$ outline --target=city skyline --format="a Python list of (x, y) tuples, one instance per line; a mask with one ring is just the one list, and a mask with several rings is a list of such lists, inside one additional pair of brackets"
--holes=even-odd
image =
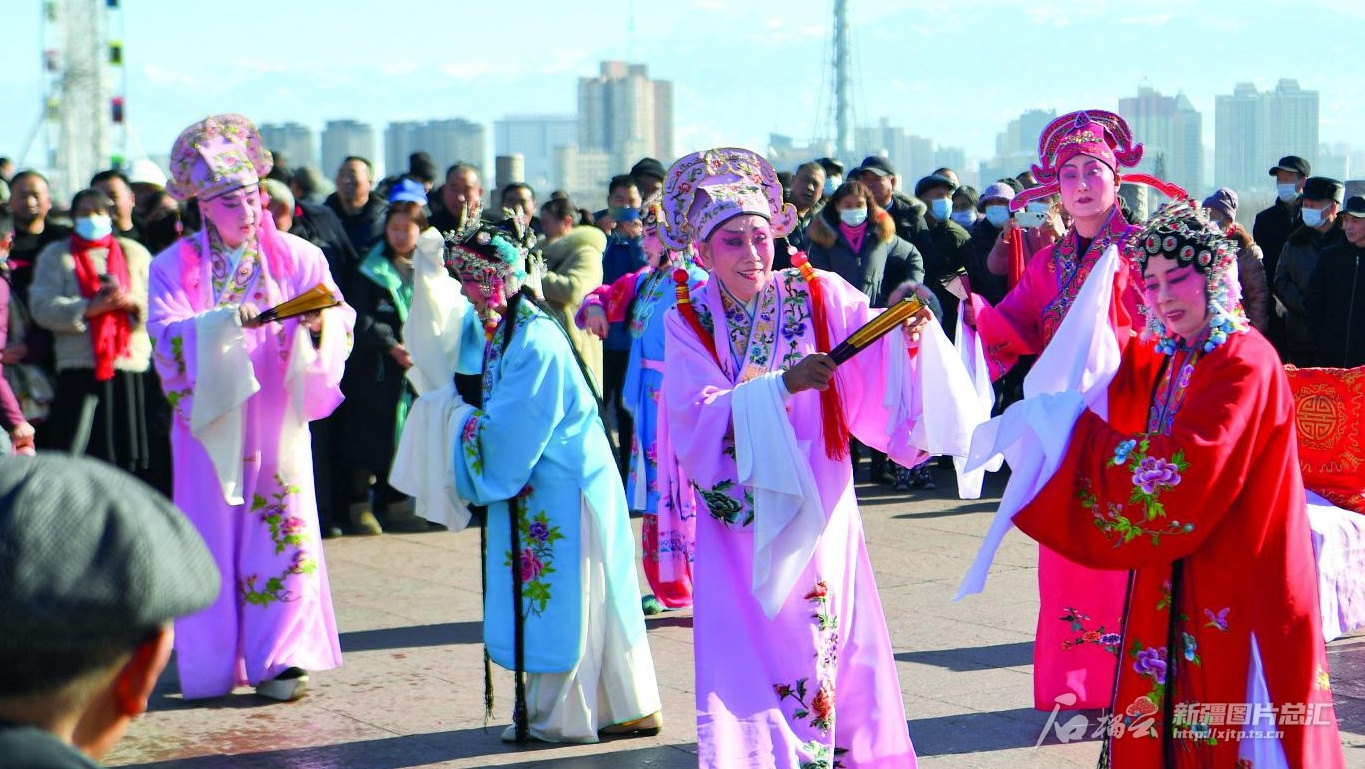
[[(504, 35), (497, 10), (474, 6), (457, 13), (443, 6), (424, 10), (424, 28), (471, 30), (438, 46), (366, 43), (412, 36), (409, 21), (397, 14), (365, 14), (361, 45), (301, 46), (290, 30), (307, 30), (310, 39), (340, 41), (355, 30), (358, 10), (306, 0), (271, 8), (272, 24), (257, 31), (249, 48), (215, 36), (189, 34), (163, 11), (178, 7), (168, 1), (150, 0), (127, 8), (123, 48), (127, 72), (127, 115), (136, 140), (129, 154), (164, 155), (180, 128), (207, 113), (239, 110), (259, 123), (296, 123), (317, 130), (328, 120), (349, 118), (381, 127), (391, 122), (463, 118), (486, 127), (511, 115), (574, 113), (579, 79), (592, 76), (603, 60), (621, 59), (648, 65), (650, 76), (674, 84), (676, 153), (728, 143), (766, 150), (770, 133), (781, 133), (804, 143), (833, 128), (825, 114), (830, 6), (826, 0), (794, 0), (778, 18), (711, 0), (656, 6), (610, 5), (606, 17), (589, 21), (551, 7), (531, 11)], [(1352, 101), (1335, 73), (1365, 59), (1342, 35), (1314, 40), (1315, 62), (1304, 56), (1277, 56), (1286, 12), (1341, 22), (1365, 19), (1365, 10), (1340, 0), (1258, 3), (1254, 13), (1244, 4), (1218, 0), (1194, 6), (1175, 0), (1151, 0), (1139, 10), (1102, 0), (1081, 7), (1055, 0), (1041, 0), (1025, 7), (996, 3), (946, 8), (890, 1), (853, 4), (855, 125), (876, 127), (881, 116), (912, 134), (986, 161), (1003, 126), (1028, 110), (1112, 109), (1143, 86), (1172, 97), (1182, 92), (1203, 117), (1201, 142), (1207, 154), (1215, 152), (1215, 98), (1248, 81), (1264, 92), (1284, 78), (1321, 93), (1321, 144), (1361, 146), (1353, 127), (1365, 125), (1365, 104)], [(16, 4), (11, 29), (32, 29), (0, 53), (0, 96), (14, 117), (0, 126), (0, 155), (23, 153), (41, 111), (39, 3)], [(1033, 48), (1040, 52), (1031, 58), (1010, 53)], [(926, 57), (928, 40), (943, 57)], [(1053, 45), (1053, 37), (1075, 45)]]

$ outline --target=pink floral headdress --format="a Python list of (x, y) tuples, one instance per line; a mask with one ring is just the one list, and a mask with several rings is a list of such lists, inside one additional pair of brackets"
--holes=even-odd
[(795, 207), (783, 201), (781, 185), (771, 165), (757, 153), (742, 148), (718, 148), (690, 154), (676, 161), (668, 170), (663, 187), (663, 221), (659, 231), (660, 238), (670, 249), (683, 250), (690, 244), (703, 242), (722, 223), (740, 214), (755, 214), (770, 220), (775, 235), (781, 236), (791, 231), (796, 221)]
[(221, 114), (196, 122), (182, 131), (173, 146), (170, 158), (171, 179), (166, 190), (175, 198), (182, 201), (194, 197), (205, 200), (241, 187), (258, 183), (272, 168), (272, 160), (263, 148), (260, 135), (255, 125), (247, 118), (238, 114)]

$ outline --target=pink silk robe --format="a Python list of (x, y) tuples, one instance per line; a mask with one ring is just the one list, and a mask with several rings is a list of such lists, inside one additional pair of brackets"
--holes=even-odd
[[(324, 311), (323, 333), (345, 337), (322, 345), (323, 354), (309, 365), (293, 360), (295, 335), (309, 332), (293, 319), (243, 331), (259, 390), (242, 404), (242, 504), (229, 504), (216, 481), (215, 466), (203, 443), (190, 431), (200, 354), (212, 354), (201, 349), (195, 319), (218, 306), (235, 307), (246, 300), (266, 309), (323, 282), (340, 298), (321, 250), (297, 237), (276, 232), (268, 225), (257, 233), (266, 246), (260, 258), (246, 253), (233, 277), (250, 271), (249, 259), (258, 266), (257, 275), (239, 280), (216, 301), (213, 275), (228, 271), (221, 257), (201, 258), (209, 250), (202, 235), (182, 239), (156, 257), (151, 265), (148, 328), (155, 347), (154, 360), (175, 415), (172, 433), (175, 502), (195, 524), (214, 555), (224, 581), (220, 598), (205, 610), (177, 622), (175, 643), (182, 691), (186, 699), (226, 695), (235, 687), (269, 680), (293, 665), (311, 671), (335, 668), (342, 662), (324, 561), (314, 493), (308, 421), (329, 415), (342, 399), (339, 386), (356, 314), (346, 305)], [(295, 395), (302, 389), (302, 413)]]
[[(792, 394), (785, 402), (797, 442), (813, 472), (826, 521), (813, 554), (776, 616), (769, 620), (753, 592), (754, 534), (753, 488), (738, 484), (732, 397), (737, 386), (761, 374), (784, 370), (815, 349), (808, 288), (795, 269), (776, 272), (757, 300), (754, 325), (713, 280), (692, 298), (703, 323), (712, 329), (720, 365), (674, 307), (665, 318), (667, 375), (663, 381), (663, 397), (674, 450), (704, 504), (699, 506), (694, 574), (694, 626), (700, 766), (704, 769), (832, 769), (904, 768), (916, 766), (891, 645), (855, 499), (851, 463), (826, 456), (817, 391)], [(883, 401), (887, 355), (909, 355), (886, 337), (839, 368), (837, 378), (850, 430), (867, 445), (886, 450), (889, 417)], [(866, 297), (832, 273), (822, 272), (832, 340), (841, 340), (872, 317)], [(741, 366), (731, 353), (743, 349)]]
[[(1089, 634), (1114, 632), (1121, 619), (1126, 587), (1126, 574), (1082, 567), (1044, 546), (1040, 546), (1038, 575), (1040, 607), (1034, 650), (1034, 686), (1035, 708), (1049, 711), (1060, 704), (1065, 709), (1102, 708), (1110, 706), (1115, 682), (1115, 656), (1084, 640)], [(1132, 230), (1116, 207), (1110, 222), (1084, 253), (1078, 256), (1077, 233), (1071, 228), (1056, 245), (1042, 249), (1030, 259), (1020, 282), (993, 308), (974, 295), (977, 325), (992, 378), (999, 378), (1023, 356), (1040, 354), (1050, 341), (1097, 260), (1109, 245), (1118, 243)], [(1127, 330), (1141, 325), (1139, 279), (1132, 262), (1124, 258), (1130, 269), (1120, 271), (1115, 280), (1115, 305), (1109, 314), (1122, 346), (1131, 337)]]

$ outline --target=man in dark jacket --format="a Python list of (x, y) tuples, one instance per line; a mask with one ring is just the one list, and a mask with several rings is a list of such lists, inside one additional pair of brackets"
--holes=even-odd
[(898, 237), (917, 245), (916, 236), (926, 229), (924, 217), (925, 208), (924, 204), (897, 191), (899, 178), (895, 168), (888, 158), (878, 156), (866, 157), (861, 166), (850, 174), (850, 181), (859, 180), (868, 188), (877, 204), (891, 215)]
[(942, 325), (951, 340), (955, 331), (958, 299), (943, 287), (942, 280), (963, 269), (970, 257), (969, 234), (962, 226), (951, 220), (953, 204), (952, 198), (957, 186), (950, 178), (938, 175), (929, 175), (916, 183), (915, 196), (929, 208), (925, 216), (926, 228), (918, 233), (912, 241), (924, 258), (925, 282), (935, 293), (942, 309)]
[(1316, 366), (1350, 368), (1365, 365), (1365, 273), (1365, 205), (1365, 197), (1354, 196), (1346, 201), (1339, 219), (1344, 239), (1325, 249), (1320, 256), (1305, 299), (1308, 310), (1310, 331), (1317, 346)]
[[(1269, 170), (1269, 175), (1276, 178), (1277, 199), (1271, 206), (1256, 215), (1252, 231), (1252, 238), (1262, 249), (1266, 274), (1272, 283), (1276, 275), (1279, 258), (1291, 232), (1301, 226), (1299, 197), (1311, 172), (1310, 164), (1299, 156), (1287, 156), (1280, 159), (1278, 164)], [(1286, 339), (1285, 318), (1272, 307), (1269, 319), (1270, 332), (1267, 336), (1283, 356), (1286, 350)]]
[(1316, 358), (1316, 343), (1308, 324), (1309, 311), (1305, 297), (1322, 252), (1342, 239), (1341, 229), (1337, 214), (1343, 201), (1344, 185), (1339, 181), (1325, 177), (1310, 177), (1304, 184), (1300, 205), (1301, 225), (1291, 233), (1280, 255), (1274, 279), (1274, 293), (1288, 311), (1285, 317), (1286, 335), (1282, 356), (1286, 362), (1302, 366), (1312, 365)]
[(1305, 182), (1312, 173), (1308, 161), (1298, 156), (1286, 156), (1269, 170), (1269, 175), (1276, 177), (1277, 201), (1255, 216), (1252, 234), (1253, 238), (1261, 247), (1265, 256), (1265, 267), (1269, 276), (1275, 274), (1279, 256), (1291, 232), (1301, 225), (1299, 196), (1303, 193)]
[(373, 169), (369, 161), (363, 158), (352, 156), (345, 159), (338, 171), (335, 182), (337, 189), (324, 203), (339, 219), (356, 254), (366, 254), (383, 236), (385, 211), (388, 205), (383, 198), (373, 193)]
[(786, 238), (790, 246), (800, 251), (808, 252), (810, 248), (808, 230), (817, 211), (823, 192), (826, 175), (823, 167), (817, 161), (809, 161), (799, 166), (793, 175), (788, 201), (795, 207), (797, 214), (796, 224)]

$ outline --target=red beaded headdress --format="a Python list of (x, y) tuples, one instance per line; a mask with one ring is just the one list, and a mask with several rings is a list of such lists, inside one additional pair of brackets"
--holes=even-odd
[[(1107, 164), (1117, 173), (1120, 168), (1135, 168), (1143, 157), (1143, 145), (1134, 142), (1130, 127), (1119, 114), (1101, 110), (1085, 110), (1066, 114), (1055, 119), (1044, 129), (1039, 140), (1039, 164), (1033, 164), (1031, 171), (1040, 184), (1014, 197), (1009, 204), (1012, 210), (1021, 210), (1030, 202), (1059, 193), (1058, 174), (1061, 166), (1076, 155), (1089, 155)], [(1122, 181), (1148, 184), (1170, 197), (1182, 199), (1187, 195), (1182, 188), (1144, 174), (1126, 174)]]

